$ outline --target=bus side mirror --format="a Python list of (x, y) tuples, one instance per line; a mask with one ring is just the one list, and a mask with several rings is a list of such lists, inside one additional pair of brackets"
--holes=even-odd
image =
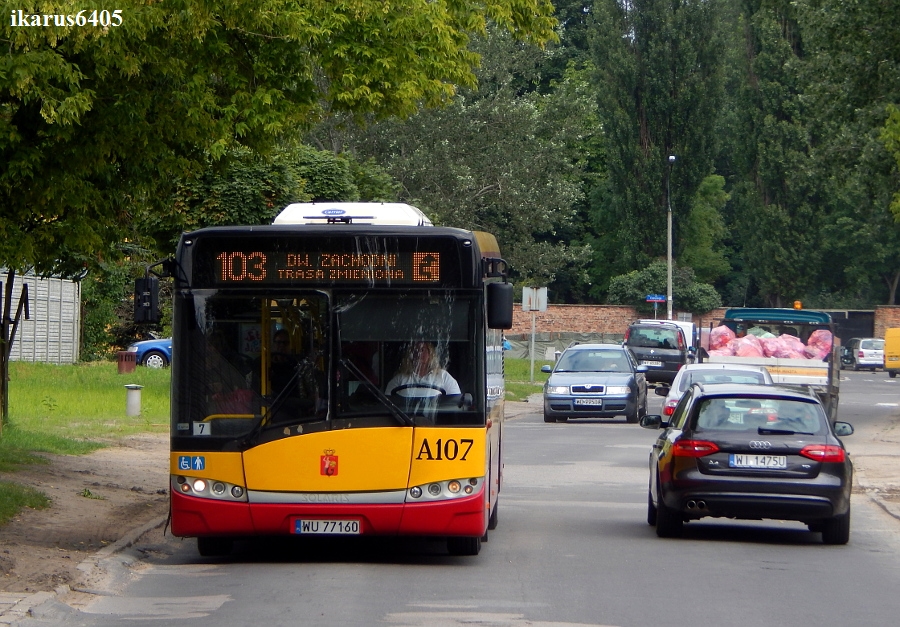
[(496, 282), (490, 283), (486, 286), (488, 327), (492, 329), (510, 329), (513, 325), (513, 284)]
[(159, 281), (156, 277), (148, 276), (147, 277), (136, 279), (135, 283), (134, 306), (134, 319), (135, 323), (157, 323), (160, 321), (159, 300)]

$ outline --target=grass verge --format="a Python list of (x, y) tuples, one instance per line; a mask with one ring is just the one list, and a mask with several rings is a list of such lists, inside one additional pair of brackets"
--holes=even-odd
[(23, 508), (43, 509), (49, 506), (50, 502), (45, 495), (34, 489), (11, 482), (0, 481), (0, 527), (12, 518)]
[[(170, 373), (168, 369), (137, 368), (134, 373), (118, 375), (116, 363), (102, 362), (66, 365), (20, 362), (12, 362), (10, 366), (9, 397), (9, 420), (3, 427), (0, 439), (0, 472), (11, 473), (24, 466), (48, 462), (39, 453), (74, 455), (86, 454), (122, 437), (147, 432), (168, 433)], [(49, 506), (49, 500), (39, 492), (11, 481), (0, 481), (0, 526), (25, 507), (42, 508)], [(126, 384), (141, 384), (141, 415), (126, 416)]]
[(506, 400), (513, 401), (526, 401), (531, 394), (542, 393), (543, 386), (549, 375), (539, 371), (542, 365), (553, 365), (554, 361), (534, 360), (534, 373), (532, 382), (531, 359), (513, 358), (504, 359), (505, 376)]

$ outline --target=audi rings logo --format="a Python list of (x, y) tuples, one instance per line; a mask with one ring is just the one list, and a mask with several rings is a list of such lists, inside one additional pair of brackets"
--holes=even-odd
[(772, 445), (767, 441), (750, 441), (749, 446), (752, 449), (770, 449)]

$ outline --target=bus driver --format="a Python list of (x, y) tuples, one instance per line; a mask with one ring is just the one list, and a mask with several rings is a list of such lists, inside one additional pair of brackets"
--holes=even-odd
[(388, 383), (385, 389), (386, 393), (409, 397), (429, 397), (441, 395), (459, 395), (461, 391), (458, 383), (440, 364), (435, 346), (429, 342), (419, 341), (411, 344), (402, 359), (400, 367), (395, 375)]

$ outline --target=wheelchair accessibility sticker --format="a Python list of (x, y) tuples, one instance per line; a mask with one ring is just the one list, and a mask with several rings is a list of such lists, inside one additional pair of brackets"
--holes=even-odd
[(201, 470), (205, 470), (205, 456), (179, 456), (178, 461), (178, 468), (183, 471), (192, 470), (196, 471)]

